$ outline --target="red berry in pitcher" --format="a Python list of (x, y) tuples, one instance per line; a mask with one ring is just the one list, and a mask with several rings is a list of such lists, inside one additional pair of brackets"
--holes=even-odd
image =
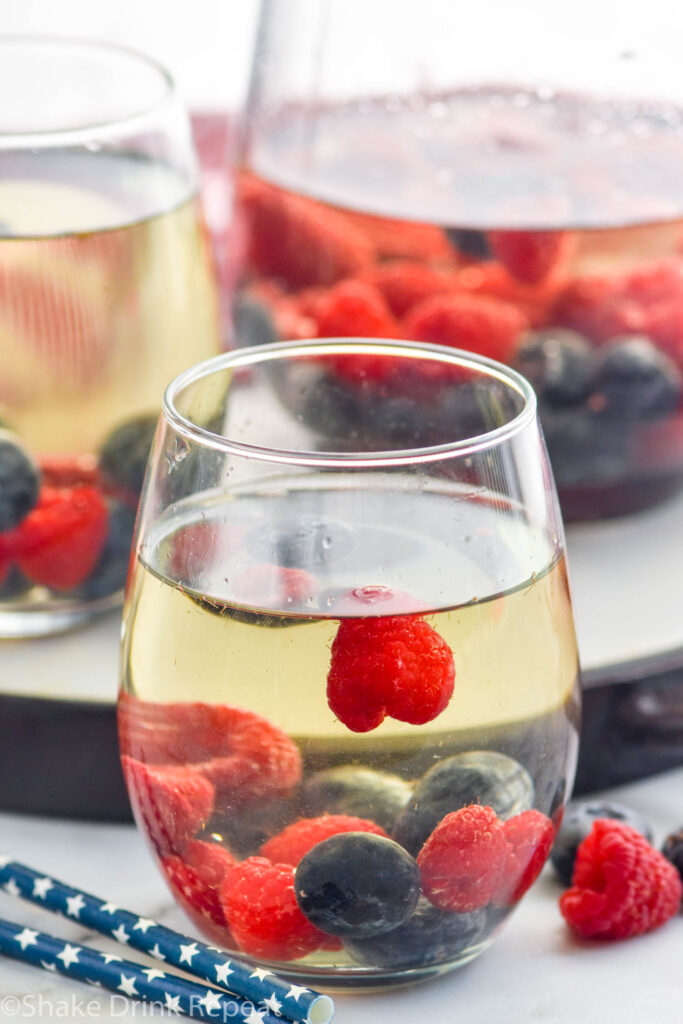
[(512, 360), (521, 336), (529, 324), (525, 315), (512, 304), (487, 297), (464, 293), (435, 295), (415, 306), (403, 322), (406, 338), (460, 348), (508, 363)]

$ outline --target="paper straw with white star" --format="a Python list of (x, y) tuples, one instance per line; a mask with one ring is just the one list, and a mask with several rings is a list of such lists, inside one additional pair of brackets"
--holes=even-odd
[[(219, 947), (209, 946), (174, 931), (152, 920), (140, 916), (41, 873), (19, 862), (0, 856), (0, 884), (6, 893), (29, 901), (80, 923), (123, 944), (142, 952), (238, 996), (256, 1006), (258, 1011), (305, 1024), (330, 1024), (335, 1008), (330, 997), (302, 986), (297, 986), (267, 970), (226, 955)], [(247, 1024), (261, 1024), (261, 1018), (257, 1017)]]
[(174, 974), (151, 968), (80, 945), (73, 944), (52, 936), (0, 918), (0, 953), (31, 965), (132, 998), (152, 1003), (168, 1012), (180, 1013), (192, 1018), (235, 1021), (239, 1024), (283, 1024), (273, 1013), (257, 1008), (254, 1004), (211, 987), (203, 986)]

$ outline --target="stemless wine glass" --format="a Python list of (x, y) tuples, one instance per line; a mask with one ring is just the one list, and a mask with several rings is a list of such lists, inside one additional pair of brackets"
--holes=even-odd
[(205, 937), (305, 983), (354, 988), (412, 981), (459, 966), (480, 952), (541, 870), (573, 778), (578, 730), (577, 655), (557, 501), (529, 384), (514, 372), (492, 361), (441, 347), (361, 339), (282, 343), (244, 349), (205, 362), (179, 376), (168, 388), (144, 489), (125, 607), (119, 727), (123, 766), (134, 811), (174, 895)]
[(5, 37), (0, 43), (0, 519), (0, 636), (25, 636), (55, 631), (82, 621), (121, 599), (139, 489), (164, 387), (180, 370), (220, 351), (212, 268), (197, 199), (197, 174), (189, 124), (168, 73), (150, 59), (126, 49), (95, 42), (35, 37)]

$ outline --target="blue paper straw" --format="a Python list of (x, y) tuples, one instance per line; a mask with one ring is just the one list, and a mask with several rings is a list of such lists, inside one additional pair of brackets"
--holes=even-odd
[(334, 1015), (334, 1005), (330, 997), (307, 988), (290, 983), (271, 972), (225, 954), (219, 947), (209, 946), (85, 892), (71, 887), (8, 857), (0, 857), (0, 885), (11, 895), (23, 898), (86, 926), (121, 943), (211, 983), (257, 1005), (262, 1010), (305, 1024), (329, 1024)]
[(222, 1021), (233, 1021), (239, 1024), (282, 1024), (282, 1019), (267, 1011), (260, 1010), (253, 1004), (214, 988), (200, 985), (173, 974), (150, 968), (80, 945), (76, 945), (0, 918), (0, 953), (48, 971), (56, 972), (76, 980), (94, 985), (118, 994), (152, 1003), (168, 1012), (181, 1013), (194, 1018)]

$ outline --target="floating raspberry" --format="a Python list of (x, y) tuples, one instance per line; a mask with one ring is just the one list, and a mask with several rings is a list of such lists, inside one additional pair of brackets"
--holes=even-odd
[(80, 586), (90, 575), (98, 561), (106, 540), (108, 527), (108, 515), (106, 503), (99, 490), (91, 486), (77, 486), (69, 488), (43, 487), (36, 505), (15, 530), (6, 535), (5, 542), (20, 569), (31, 581), (59, 591), (68, 591)]
[(188, 841), (201, 827), (211, 814), (214, 802), (214, 785), (191, 767), (148, 765), (124, 754), (122, 758), (122, 766), (132, 803), (143, 821), (152, 842), (161, 855), (168, 853), (183, 853)]
[(330, 290), (325, 298), (320, 299), (316, 306), (316, 315), (318, 334), (320, 338), (343, 337), (401, 338), (401, 330), (379, 289), (365, 281), (352, 279), (341, 282)]
[(416, 859), (421, 871), (423, 891), (432, 904), (442, 909), (463, 913), (485, 906), (491, 901), (498, 888), (506, 856), (507, 848), (503, 826), (491, 807), (472, 804), (447, 815), (431, 834)]
[(387, 715), (398, 720), (418, 725), (433, 720), (445, 709), (453, 693), (455, 673), (452, 651), (441, 636), (419, 615), (342, 619), (332, 646), (331, 662), (327, 683), (327, 695), (330, 708), (343, 724), (354, 732), (366, 732), (378, 727)]
[(404, 322), (405, 336), (415, 340), (451, 346), (480, 354), (504, 362), (511, 362), (523, 331), (529, 326), (526, 316), (513, 305), (492, 298), (465, 294), (435, 295), (419, 304), (411, 310)]
[(365, 832), (386, 837), (386, 832), (372, 820), (346, 815), (329, 814), (313, 818), (301, 818), (264, 843), (260, 851), (260, 856), (266, 857), (274, 863), (290, 864), (296, 866), (306, 854), (318, 843), (336, 834), (351, 832)]
[(250, 857), (228, 871), (221, 889), (220, 898), (226, 920), (241, 949), (248, 955), (283, 961), (295, 960), (317, 949), (329, 937), (312, 925), (298, 907), (294, 890), (294, 867), (288, 864), (273, 864), (264, 857)]
[(681, 880), (675, 867), (636, 830), (624, 824), (607, 819), (596, 819), (591, 832), (578, 848), (571, 888), (560, 897), (560, 910), (572, 930), (584, 938), (621, 939), (645, 933), (662, 925), (678, 911), (683, 891)]
[(491, 231), (487, 237), (493, 254), (516, 280), (529, 285), (536, 285), (545, 281), (565, 263), (575, 247), (575, 236), (565, 231)]
[(243, 181), (241, 193), (242, 205), (249, 237), (249, 258), (255, 269), (262, 274), (280, 277), (289, 287), (298, 288), (314, 285), (328, 286), (361, 270), (373, 261), (374, 250), (370, 240), (344, 214), (331, 210), (312, 200), (292, 195), (252, 178)]
[(232, 938), (226, 923), (219, 896), (220, 889), (227, 872), (236, 862), (224, 847), (199, 840), (192, 840), (186, 844), (183, 858), (173, 854), (162, 859), (162, 868), (174, 895), (190, 918), (202, 928), (211, 932), (211, 936), (225, 944)]
[(371, 267), (362, 278), (380, 291), (394, 316), (400, 319), (412, 308), (420, 302), (434, 295), (454, 290), (455, 286), (454, 275), (426, 264), (409, 260), (396, 260)]
[(234, 807), (248, 805), (254, 798), (288, 796), (301, 778), (301, 756), (297, 745), (282, 731), (262, 717), (251, 712), (226, 705), (194, 702), (164, 704), (142, 701), (132, 695), (121, 694), (118, 709), (120, 743), (124, 752), (148, 763), (170, 765), (192, 765), (214, 784), (220, 801)]
[(504, 836), (507, 847), (502, 873), (492, 901), (496, 905), (506, 907), (515, 904), (531, 886), (540, 873), (552, 847), (555, 831), (552, 821), (538, 810), (527, 810), (503, 823)]

